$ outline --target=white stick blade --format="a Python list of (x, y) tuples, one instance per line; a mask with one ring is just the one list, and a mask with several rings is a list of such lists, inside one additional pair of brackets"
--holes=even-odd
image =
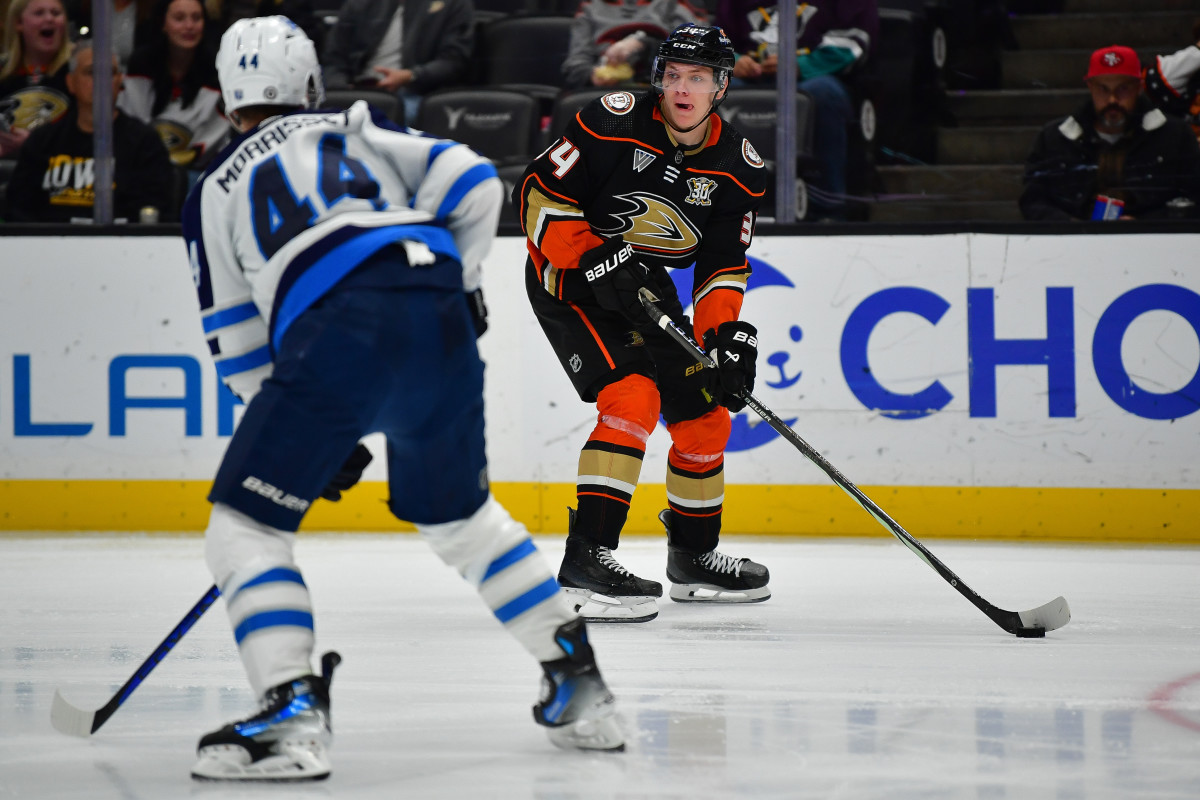
[(86, 738), (91, 735), (95, 712), (82, 710), (73, 706), (64, 699), (60, 692), (56, 689), (51, 708), (51, 722), (54, 728), (64, 734)]
[(1071, 613), (1067, 602), (1064, 597), (1060, 597), (1040, 607), (1018, 613), (1024, 628), (1041, 628), (1047, 631), (1052, 631), (1067, 625), (1071, 618)]

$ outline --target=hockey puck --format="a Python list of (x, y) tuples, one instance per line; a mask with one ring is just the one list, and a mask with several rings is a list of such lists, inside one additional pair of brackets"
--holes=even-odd
[(1044, 638), (1046, 634), (1046, 630), (1043, 628), (1020, 628), (1015, 631), (1015, 635), (1019, 638)]

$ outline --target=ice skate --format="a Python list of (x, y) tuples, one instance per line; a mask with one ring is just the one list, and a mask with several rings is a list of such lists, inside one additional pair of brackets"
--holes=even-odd
[(624, 751), (625, 744), (616, 719), (615, 699), (605, 684), (596, 665), (593, 651), (587, 640), (586, 627), (580, 618), (559, 626), (554, 638), (567, 654), (564, 658), (543, 663), (544, 674), (539, 702), (533, 708), (534, 719), (540, 725), (546, 726), (549, 739), (555, 746), (565, 749)]
[(667, 508), (658, 515), (668, 532), (668, 551), (667, 576), (672, 584), (669, 595), (677, 602), (745, 603), (766, 601), (770, 596), (768, 568), (747, 558), (734, 558), (714, 550), (704, 553), (695, 553), (671, 546), (671, 511)]
[(577, 611), (588, 622), (648, 622), (659, 614), (655, 598), (662, 597), (662, 585), (656, 582), (639, 578), (631, 573), (615, 559), (610, 548), (599, 545), (582, 536), (574, 535), (576, 512), (569, 508), (569, 530), (564, 557), (558, 576), (559, 582)]
[(203, 736), (198, 745), (199, 758), (192, 770), (192, 777), (205, 780), (252, 781), (289, 781), (320, 780), (328, 777), (331, 769), (328, 750), (332, 739), (329, 692), (333, 671), (341, 659), (337, 653), (329, 652), (322, 657), (322, 676), (308, 675), (280, 685), (266, 691), (260, 713)]

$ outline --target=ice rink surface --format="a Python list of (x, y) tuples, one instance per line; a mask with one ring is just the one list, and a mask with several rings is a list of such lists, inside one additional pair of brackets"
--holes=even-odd
[[(887, 798), (999, 799), (1200, 798), (1200, 550), (925, 542), (936, 555), (986, 599), (1009, 610), (1028, 609), (1065, 594), (1075, 617), (1069, 625), (1041, 640), (1021, 640), (1003, 632), (893, 538), (827, 541), (729, 538), (721, 549), (768, 564), (774, 596), (764, 604), (714, 607), (662, 602), (659, 618), (647, 624), (591, 626), (599, 662), (619, 701), (628, 747), (624, 754), (579, 754), (555, 750), (530, 718), (541, 672), (484, 608), (476, 594), (412, 535), (304, 534), (297, 554), (316, 605), (318, 649), (337, 649), (345, 659), (333, 684), (334, 772), (328, 781), (302, 785), (204, 785), (188, 778), (198, 736), (254, 710), (220, 600), (98, 733), (84, 741), (53, 731), (48, 716), (56, 687), (75, 705), (94, 710), (106, 702), (210, 585), (199, 536), (4, 536), (0, 547), (0, 798), (116, 800), (315, 798), (378, 800), (401, 798)], [(629, 537), (617, 556), (639, 575), (664, 581), (664, 541)], [(556, 568), (563, 546), (559, 536), (535, 540)]]

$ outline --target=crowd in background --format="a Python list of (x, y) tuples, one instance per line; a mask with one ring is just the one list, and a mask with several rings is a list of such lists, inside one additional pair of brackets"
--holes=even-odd
[[(174, 221), (188, 189), (232, 134), (223, 113), (214, 60), (221, 33), (237, 18), (282, 13), (297, 22), (318, 45), (328, 89), (394, 95), (397, 120), (418, 128), (422, 100), (437, 90), (480, 83), (478, 56), (480, 22), (502, 15), (495, 2), (479, 13), (471, 0), (344, 0), (339, 8), (318, 10), (312, 0), (109, 0), (114, 62), (115, 125), (123, 132), (116, 140), (116, 217), (136, 221), (148, 207), (154, 221)], [(1192, 45), (1142, 66), (1133, 51), (1098, 41), (1086, 84), (1094, 99), (1069, 118), (1053, 120), (1031, 146), (1019, 208), (1026, 219), (1078, 219), (1155, 216), (1170, 205), (1171, 216), (1189, 216), (1200, 203), (1200, 152), (1195, 149), (1200, 117), (1200, 27)], [(90, 99), (81, 100), (81, 87), (90, 84), (91, 56), (83, 69), (71, 55), (76, 42), (88, 40), (93, 22), (92, 0), (0, 0), (0, 185), (0, 218), (11, 221), (63, 221), (91, 218)], [(733, 72), (732, 89), (774, 85), (779, 52), (775, 7), (742, 0), (582, 0), (575, 11), (561, 74), (546, 79), (566, 91), (644, 86), (657, 45), (678, 24), (703, 20), (726, 28), (740, 55)], [(857, 79), (868, 70), (881, 36), (877, 0), (820, 0), (797, 8), (797, 86), (814, 105), (812, 171), (807, 175), (810, 218), (844, 220), (852, 139), (860, 122), (854, 100)], [(165, 159), (164, 178), (123, 185)], [(130, 151), (129, 142), (151, 142), (150, 129), (163, 152)], [(1195, 126), (1190, 137), (1179, 136), (1183, 119)]]

